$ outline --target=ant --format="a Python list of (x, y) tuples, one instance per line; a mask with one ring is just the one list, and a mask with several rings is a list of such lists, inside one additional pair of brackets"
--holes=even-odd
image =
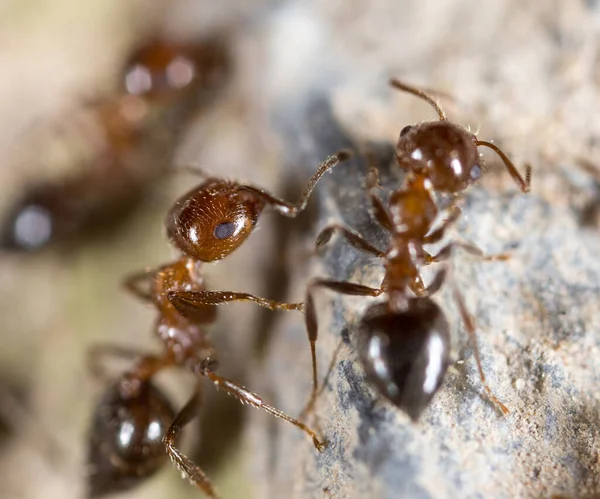
[(114, 492), (121, 492), (131, 489), (158, 471), (168, 461), (161, 438), (175, 417), (173, 406), (161, 390), (149, 381), (142, 382), (135, 396), (124, 397), (118, 388), (118, 384), (112, 383), (99, 402), (94, 413), (89, 445), (89, 458), (90, 468), (88, 480), (90, 498), (98, 497)]
[[(158, 371), (171, 367), (179, 367), (206, 378), (242, 403), (251, 405), (292, 424), (309, 436), (318, 450), (322, 451), (326, 445), (313, 430), (300, 421), (265, 403), (260, 396), (244, 387), (217, 374), (218, 362), (216, 352), (207, 337), (204, 326), (216, 321), (217, 304), (236, 301), (250, 301), (271, 310), (303, 311), (303, 303), (284, 303), (240, 292), (206, 290), (202, 276), (202, 264), (222, 259), (240, 246), (253, 231), (264, 208), (271, 207), (284, 216), (296, 217), (304, 208), (320, 177), (350, 155), (343, 151), (326, 159), (309, 180), (298, 203), (284, 201), (259, 188), (217, 178), (209, 177), (199, 186), (183, 196), (174, 204), (166, 219), (167, 234), (172, 244), (184, 254), (178, 260), (152, 271), (134, 274), (125, 281), (126, 288), (147, 303), (152, 303), (158, 311), (155, 332), (163, 342), (164, 349), (161, 355), (141, 355), (130, 349), (111, 346), (98, 346), (90, 352), (92, 366), (103, 356), (139, 357), (133, 367), (122, 375), (110, 392), (108, 406), (113, 411), (132, 405), (146, 416), (130, 420), (137, 434), (145, 434), (150, 420), (167, 414), (166, 403), (154, 403), (157, 396), (155, 390), (146, 399), (141, 395)], [(201, 407), (200, 383), (183, 409), (175, 416), (162, 439), (166, 452), (184, 474), (209, 497), (216, 497), (216, 493), (210, 481), (200, 468), (175, 447), (178, 432), (197, 415)], [(110, 442), (115, 439), (122, 425), (119, 421), (105, 431)], [(145, 462), (136, 455), (135, 469), (145, 470)], [(115, 470), (115, 476), (120, 475), (120, 470)]]
[[(112, 230), (141, 204), (147, 193), (164, 172), (164, 164), (168, 164), (176, 134), (197, 109), (202, 100), (207, 100), (209, 91), (217, 88), (228, 63), (228, 57), (222, 42), (213, 40), (191, 44), (176, 44), (157, 38), (135, 51), (123, 68), (120, 88), (114, 96), (89, 102), (86, 107), (97, 125), (100, 136), (92, 134), (88, 145), (93, 154), (91, 162), (84, 170), (68, 177), (33, 185), (9, 208), (0, 232), (0, 247), (12, 251), (31, 252), (43, 249), (53, 243), (68, 243), (87, 236)], [(84, 126), (78, 126), (77, 136), (84, 139)]]
[[(324, 246), (336, 232), (342, 235), (351, 246), (384, 261), (385, 273), (381, 286), (374, 288), (355, 283), (318, 278), (307, 287), (305, 320), (311, 350), (313, 381), (311, 397), (302, 414), (306, 414), (313, 408), (317, 393), (316, 341), (319, 335), (313, 293), (316, 288), (325, 288), (345, 295), (383, 297), (385, 301), (370, 306), (363, 315), (357, 333), (357, 350), (368, 380), (389, 400), (409, 415), (416, 422), (440, 386), (450, 360), (450, 340), (449, 325), (441, 308), (431, 297), (441, 288), (447, 277), (447, 264), (438, 270), (429, 286), (425, 286), (420, 275), (420, 267), (447, 260), (456, 247), (487, 260), (505, 260), (509, 256), (505, 254), (488, 256), (471, 243), (459, 241), (450, 242), (435, 254), (428, 253), (423, 246), (440, 242), (448, 229), (460, 216), (461, 210), (456, 204), (457, 197), (481, 177), (483, 163), (477, 148), (483, 146), (490, 148), (499, 155), (512, 178), (523, 193), (530, 191), (531, 169), (528, 165), (524, 180), (506, 155), (496, 145), (481, 140), (460, 125), (448, 121), (440, 105), (427, 92), (393, 79), (390, 85), (427, 101), (438, 114), (439, 120), (403, 127), (395, 149), (396, 162), (407, 174), (404, 185), (390, 194), (387, 207), (375, 191), (380, 187), (377, 167), (371, 166), (366, 179), (366, 187), (375, 219), (390, 235), (386, 251), (378, 249), (353, 229), (337, 224), (326, 226), (315, 239), (317, 248)], [(479, 355), (474, 322), (458, 289), (453, 285), (453, 296), (473, 346), (480, 379), (490, 399), (505, 415), (509, 411), (493, 394), (486, 382)], [(449, 216), (435, 229), (434, 224), (438, 217), (438, 206), (433, 197), (438, 194), (448, 194), (453, 196), (448, 208)]]

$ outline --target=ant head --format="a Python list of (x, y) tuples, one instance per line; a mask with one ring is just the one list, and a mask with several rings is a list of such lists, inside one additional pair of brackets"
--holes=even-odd
[(230, 254), (242, 244), (253, 230), (265, 203), (249, 191), (240, 188), (237, 184), (212, 178), (179, 199), (171, 210), (166, 221), (167, 234), (173, 244), (185, 254), (200, 261), (209, 262), (219, 260)]
[(406, 127), (402, 130), (396, 147), (396, 156), (399, 165), (406, 170), (426, 177), (430, 182), (433, 189), (440, 192), (458, 193), (464, 190), (481, 176), (482, 169), (476, 143), (476, 138), (464, 128), (456, 124), (442, 120), (435, 122), (426, 122), (418, 125)]
[(123, 398), (117, 385), (112, 385), (102, 398), (96, 408), (90, 434), (89, 461), (91, 472), (89, 477), (90, 497), (97, 497), (110, 493), (130, 489), (155, 473), (168, 460), (162, 441), (162, 437), (173, 420), (175, 414), (172, 406), (163, 393), (149, 382), (144, 382), (136, 396)]
[(358, 351), (368, 379), (378, 389), (380, 393), (409, 415), (412, 420), (416, 421), (427, 406), (440, 386), (449, 363), (450, 343), (449, 326), (441, 309), (429, 298), (409, 298), (406, 310), (399, 312), (390, 312), (387, 304), (381, 303), (373, 306), (368, 309), (361, 323), (359, 334)]
[(132, 95), (157, 99), (165, 98), (185, 89), (192, 83), (197, 76), (198, 70), (198, 63), (185, 47), (167, 43), (160, 40), (155, 40), (142, 48), (132, 57), (126, 67), (124, 83), (127, 92)]

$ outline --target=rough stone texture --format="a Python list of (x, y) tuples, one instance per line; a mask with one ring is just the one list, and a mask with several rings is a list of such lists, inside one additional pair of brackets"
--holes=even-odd
[[(318, 294), (321, 337), (318, 346), (322, 377), (341, 338), (342, 344), (318, 404), (318, 422), (331, 445), (321, 456), (298, 434), (289, 429), (280, 429), (269, 460), (267, 497), (278, 497), (290, 488), (299, 497), (347, 497), (542, 497), (561, 492), (579, 497), (600, 492), (597, 457), (599, 404), (595, 387), (600, 373), (593, 360), (598, 352), (594, 299), (598, 291), (599, 270), (594, 261), (600, 242), (593, 233), (580, 233), (575, 212), (553, 207), (537, 195), (523, 196), (510, 186), (503, 191), (478, 186), (467, 195), (464, 206), (465, 216), (454, 232), (480, 244), (488, 253), (512, 251), (509, 263), (487, 263), (456, 253), (452, 278), (457, 283), (477, 321), (484, 370), (495, 393), (511, 410), (510, 416), (501, 418), (482, 392), (473, 358), (452, 300), (443, 291), (436, 299), (444, 307), (455, 332), (456, 358), (465, 360), (447, 375), (445, 384), (417, 426), (367, 386), (353, 347), (355, 326), (369, 299), (332, 297), (327, 291)], [(269, 368), (276, 385), (279, 405), (300, 409), (308, 394), (310, 377), (309, 352), (301, 322), (288, 317), (278, 325), (281, 332), (270, 351)], [(321, 225), (336, 219), (350, 225), (383, 248), (386, 243), (380, 229), (369, 220), (367, 199), (360, 189), (367, 166), (359, 159), (335, 171), (322, 191)], [(313, 274), (375, 285), (381, 280), (381, 265), (336, 241), (314, 265)], [(326, 125), (329, 133), (317, 133), (312, 145), (317, 156), (324, 148), (344, 146), (343, 136), (330, 133), (336, 125), (328, 120), (326, 104), (312, 108), (306, 131)], [(384, 161), (382, 171), (388, 187), (398, 185)], [(297, 277), (296, 293), (301, 293), (306, 274)]]
[[(467, 305), (476, 318), (484, 370), (494, 392), (511, 410), (507, 418), (499, 415), (484, 395), (462, 324), (447, 290), (436, 296), (452, 323), (457, 364), (417, 426), (367, 386), (353, 347), (355, 326), (370, 299), (341, 297), (319, 290), (319, 364), (322, 380), (339, 342), (343, 342), (317, 406), (317, 421), (331, 446), (321, 455), (299, 431), (256, 417), (255, 443), (262, 441), (265, 451), (257, 467), (265, 477), (262, 497), (408, 498), (495, 497), (595, 497), (600, 494), (598, 366), (599, 343), (597, 311), (600, 239), (595, 224), (581, 224), (585, 214), (594, 213), (599, 186), (576, 166), (577, 158), (592, 155), (600, 135), (594, 117), (600, 104), (593, 77), (597, 56), (598, 12), (595, 5), (557, 3), (526, 7), (511, 3), (484, 6), (475, 2), (431, 3), (379, 1), (347, 4), (312, 22), (318, 3), (295, 10), (296, 19), (304, 15), (304, 31), (314, 30), (309, 50), (323, 65), (313, 74), (296, 67), (300, 82), (293, 92), (274, 93), (274, 117), (285, 137), (283, 148), (288, 161), (311, 170), (327, 155), (341, 147), (366, 148), (369, 140), (392, 141), (404, 125), (433, 118), (433, 112), (413, 97), (398, 97), (385, 83), (391, 74), (460, 96), (460, 102), (444, 104), (453, 118), (464, 123), (466, 107), (472, 123), (481, 124), (480, 138), (495, 139), (520, 166), (525, 157), (534, 163), (533, 192), (526, 196), (518, 192), (496, 158), (485, 153), (492, 170), (464, 196), (464, 215), (447, 239), (460, 236), (473, 241), (489, 253), (512, 251), (512, 259), (506, 263), (481, 262), (457, 252), (453, 258), (453, 279), (465, 295)], [(298, 415), (310, 392), (310, 353), (301, 319), (286, 315), (277, 323), (266, 366), (278, 406)], [(319, 228), (333, 221), (346, 222), (383, 248), (386, 238), (370, 220), (363, 184), (366, 167), (361, 158), (338, 168), (321, 186), (314, 229), (299, 242), (308, 250)], [(297, 254), (289, 299), (302, 297), (307, 276), (325, 276), (373, 285), (380, 283), (382, 266), (338, 240), (307, 264)], [(387, 189), (398, 185), (402, 174), (384, 161), (381, 167)], [(281, 15), (272, 30), (286, 32), (277, 23), (291, 22)]]

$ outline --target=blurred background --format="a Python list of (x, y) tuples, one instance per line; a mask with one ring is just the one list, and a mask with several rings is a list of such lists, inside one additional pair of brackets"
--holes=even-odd
[[(124, 276), (177, 258), (164, 236), (163, 219), (175, 199), (200, 181), (176, 169), (192, 164), (216, 175), (252, 183), (293, 201), (324, 156), (349, 143), (357, 148), (371, 141), (393, 143), (403, 125), (434, 118), (424, 103), (388, 89), (390, 75), (452, 95), (444, 104), (452, 118), (502, 146), (517, 165), (534, 164), (534, 201), (510, 213), (528, 219), (519, 231), (511, 221), (503, 241), (522, 238), (529, 255), (559, 250), (562, 222), (570, 228), (569, 263), (552, 284), (565, 301), (536, 312), (536, 301), (520, 314), (531, 322), (523, 333), (540, 340), (527, 353), (547, 350), (544, 332), (555, 342), (557, 328), (566, 328), (564, 351), (555, 360), (574, 384), (567, 391), (586, 406), (582, 442), (574, 446), (579, 462), (561, 446), (548, 462), (533, 464), (522, 454), (522, 467), (500, 474), (489, 490), (468, 474), (431, 490), (427, 497), (450, 497), (463, 486), (465, 497), (548, 497), (558, 492), (571, 497), (596, 497), (600, 490), (597, 448), (598, 366), (584, 363), (600, 348), (597, 337), (597, 237), (600, 146), (600, 7), (596, 1), (546, 0), (529, 4), (512, 0), (483, 3), (472, 0), (276, 1), (206, 0), (77, 2), (73, 0), (5, 0), (0, 7), (0, 217), (4, 248), (0, 256), (0, 498), (85, 498), (88, 432), (94, 405), (105, 387), (90, 375), (85, 354), (94, 343), (118, 343), (155, 351), (161, 346), (152, 333), (155, 312), (121, 289)], [(187, 428), (181, 446), (204, 468), (224, 497), (406, 497), (385, 480), (373, 488), (355, 485), (374, 476), (372, 467), (354, 474), (339, 464), (341, 486), (322, 485), (323, 474), (312, 460), (313, 447), (294, 429), (232, 401), (207, 385), (202, 418)], [(220, 355), (222, 373), (246, 384), (292, 416), (299, 414), (310, 388), (309, 358), (300, 315), (281, 318), (244, 303), (226, 306), (210, 330)], [(322, 209), (335, 186), (330, 180), (304, 218), (291, 221), (265, 214), (258, 230), (242, 248), (222, 262), (206, 266), (209, 289), (248, 291), (273, 298), (301, 301), (306, 274), (327, 272), (310, 261), (314, 234), (337, 210)], [(124, 104), (132, 121), (126, 125), (112, 120), (111, 105), (142, 78), (124, 80), (133, 54), (156, 38), (210, 47), (205, 81), (185, 95), (151, 103), (150, 110)], [(80, 214), (92, 210), (94, 217), (69, 224), (61, 238), (46, 245), (48, 226), (42, 213), (21, 210), (42, 185), (52, 185), (49, 204)], [(200, 497), (170, 464), (157, 475), (123, 497)], [(347, 141), (328, 141), (323, 123), (306, 116), (317, 95), (323, 99)], [(188, 373), (161, 373), (161, 385), (179, 408), (194, 386)], [(497, 214), (486, 213), (473, 231), (486, 251), (504, 248), (485, 245), (499, 235), (491, 229), (507, 207), (499, 204)], [(485, 188), (495, 192), (513, 189), (507, 174), (497, 167), (484, 179)], [(561, 284), (576, 283), (587, 293), (575, 310)], [(527, 243), (528, 228), (550, 227), (557, 238)], [(520, 429), (522, 439), (548, 423), (538, 411)], [(516, 379), (526, 379), (536, 366), (527, 365), (522, 372), (507, 374), (506, 391), (517, 391)], [(336, 342), (325, 339), (322, 373)], [(475, 198), (466, 211), (468, 221), (482, 207)], [(270, 437), (277, 438), (278, 454), (264, 452)], [(567, 326), (553, 317), (573, 314)], [(529, 272), (525, 262), (507, 272)], [(500, 351), (505, 344), (496, 338), (489, 341)], [(515, 489), (506, 487), (507, 475), (514, 478)], [(296, 466), (296, 451), (308, 454)], [(306, 356), (298, 360), (298, 348), (306, 348)], [(74, 208), (64, 208), (67, 199), (74, 199)], [(357, 457), (350, 451), (339, 462)], [(93, 232), (71, 228), (94, 226)]]

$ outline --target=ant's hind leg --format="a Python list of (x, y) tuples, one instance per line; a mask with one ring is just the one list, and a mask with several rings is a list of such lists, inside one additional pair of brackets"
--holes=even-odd
[(86, 362), (88, 370), (94, 378), (104, 381), (111, 379), (104, 365), (107, 358), (135, 359), (139, 359), (147, 355), (139, 349), (110, 344), (94, 344), (86, 351)]
[(486, 381), (481, 362), (476, 334), (474, 319), (467, 309), (462, 295), (457, 288), (453, 285), (453, 294), (466, 329), (473, 348), (477, 366), (481, 382), (488, 396), (496, 408), (505, 415), (509, 413), (509, 409), (493, 394)]
[(315, 447), (321, 452), (326, 448), (327, 444), (319, 438), (316, 432), (303, 423), (279, 410), (265, 403), (259, 395), (236, 383), (226, 379), (218, 375), (211, 370), (201, 366), (198, 373), (207, 377), (214, 383), (216, 387), (222, 389), (228, 394), (236, 398), (243, 404), (248, 404), (258, 409), (261, 409), (274, 416), (290, 423), (298, 428), (310, 437)]
[(318, 338), (318, 325), (313, 295), (315, 288), (322, 287), (343, 294), (354, 296), (367, 296), (376, 297), (382, 294), (384, 290), (344, 281), (337, 281), (322, 279), (316, 279), (307, 287), (305, 307), (305, 321), (308, 338), (310, 343), (313, 377), (313, 385), (311, 395), (309, 400), (302, 412), (305, 415), (311, 412), (317, 397), (318, 391), (318, 379), (316, 355), (316, 342)]
[(483, 252), (479, 247), (472, 243), (467, 241), (453, 241), (442, 248), (434, 255), (426, 254), (424, 264), (426, 265), (439, 262), (446, 260), (451, 256), (454, 249), (457, 248), (461, 249), (469, 254), (477, 257), (485, 261), (505, 261), (510, 259), (510, 253), (502, 253), (489, 255)]
[(186, 477), (203, 492), (209, 497), (215, 499), (218, 497), (212, 484), (204, 472), (175, 446), (178, 433), (199, 414), (201, 403), (201, 389), (199, 383), (194, 394), (176, 416), (163, 438), (163, 443), (169, 456), (182, 473), (184, 477)]
[(318, 249), (326, 245), (331, 239), (335, 232), (339, 232), (346, 240), (349, 244), (360, 251), (370, 254), (378, 258), (383, 258), (386, 254), (375, 247), (360, 234), (351, 228), (343, 226), (339, 224), (333, 224), (324, 228), (317, 237), (315, 244)]

